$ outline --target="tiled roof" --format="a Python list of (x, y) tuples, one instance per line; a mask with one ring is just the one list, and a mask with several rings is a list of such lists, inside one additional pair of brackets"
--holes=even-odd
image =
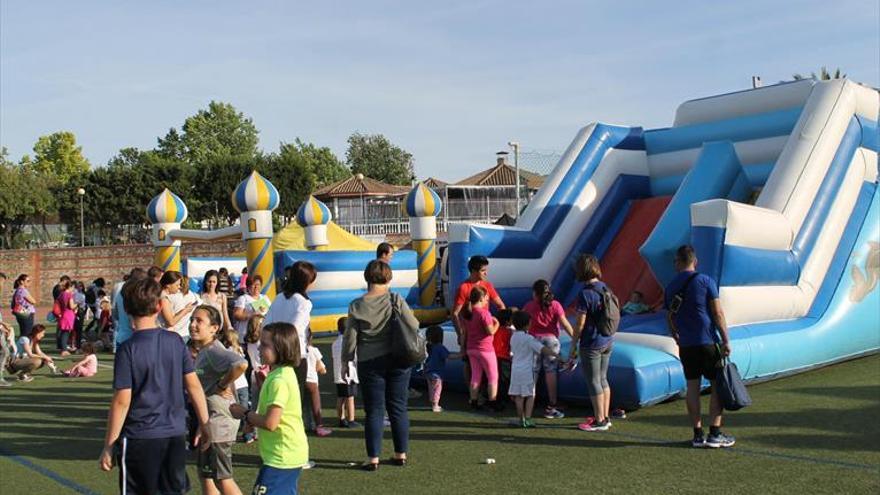
[(433, 177), (429, 177), (421, 182), (427, 187), (433, 189), (441, 189), (450, 183), (446, 182)]
[[(477, 186), (512, 186), (516, 183), (515, 179), (516, 175), (515, 168), (507, 163), (502, 163), (457, 182), (456, 185)], [(545, 177), (529, 171), (520, 168), (520, 174), (524, 182), (528, 188), (537, 190), (543, 184)]]
[(338, 182), (324, 187), (314, 192), (313, 196), (323, 201), (327, 199), (366, 196), (402, 196), (408, 193), (411, 187), (407, 186), (399, 186), (389, 184), (358, 174)]

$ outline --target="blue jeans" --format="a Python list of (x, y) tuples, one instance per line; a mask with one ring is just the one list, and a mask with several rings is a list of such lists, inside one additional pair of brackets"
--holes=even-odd
[(287, 469), (276, 468), (264, 465), (260, 469), (252, 493), (256, 495), (297, 495), (298, 491), (298, 482), (301, 472), (301, 468)]
[(399, 367), (395, 364), (390, 354), (370, 360), (358, 362), (358, 373), (365, 414), (365, 441), (368, 458), (377, 458), (380, 454), (384, 428), (383, 424), (384, 414), (386, 408), (390, 419), (395, 454), (407, 453), (409, 422), (407, 408), (409, 382), (411, 369)]

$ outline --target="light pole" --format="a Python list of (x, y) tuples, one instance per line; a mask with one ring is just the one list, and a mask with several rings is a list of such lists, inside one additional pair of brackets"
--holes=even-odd
[(518, 219), (521, 209), (521, 200), (520, 171), (518, 162), (520, 145), (517, 141), (512, 141), (507, 144), (513, 149), (514, 153), (514, 162), (516, 186), (515, 188), (516, 206), (516, 216)]
[(80, 199), (80, 225), (81, 243), (81, 247), (84, 247), (84, 214), (83, 201), (86, 190), (81, 187), (77, 189), (77, 193)]

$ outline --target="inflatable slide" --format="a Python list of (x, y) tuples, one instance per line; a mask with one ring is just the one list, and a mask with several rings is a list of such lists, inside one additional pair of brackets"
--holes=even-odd
[[(570, 306), (580, 286), (573, 277), (572, 262), (580, 252), (593, 252), (601, 259), (605, 280), (622, 300), (638, 289), (658, 311), (625, 318), (615, 341), (610, 374), (613, 404), (634, 409), (680, 395), (686, 387), (675, 345), (667, 332), (662, 307), (662, 288), (673, 277), (672, 256), (679, 244), (694, 244), (699, 258), (698, 270), (716, 279), (731, 335), (734, 359), (746, 381), (769, 379), (877, 351), (880, 344), (880, 196), (877, 192), (880, 92), (845, 79), (822, 82), (804, 80), (688, 101), (678, 107), (672, 127), (655, 130), (593, 123), (579, 131), (561, 159), (513, 227), (461, 224), (451, 226), (448, 256), (450, 287), (457, 287), (466, 276), (466, 261), (472, 254), (490, 257), (490, 277), (507, 305), (522, 306), (530, 297), (530, 286), (538, 277), (550, 280), (558, 299)], [(560, 396), (569, 400), (585, 399), (586, 388), (579, 372), (560, 375)], [(457, 348), (452, 334), (446, 334), (450, 350)], [(460, 373), (450, 368), (448, 378), (460, 380)]]

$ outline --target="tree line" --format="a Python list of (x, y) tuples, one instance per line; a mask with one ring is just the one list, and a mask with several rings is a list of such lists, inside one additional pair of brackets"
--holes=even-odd
[(278, 224), (284, 218), (292, 218), (302, 201), (314, 190), (358, 173), (390, 184), (409, 185), (414, 179), (412, 155), (394, 144), (381, 134), (367, 135), (356, 132), (349, 136), (345, 161), (340, 160), (329, 148), (295, 138), (292, 142), (281, 142), (277, 151), (265, 152), (258, 149), (258, 131), (252, 120), (227, 103), (212, 101), (206, 108), (187, 118), (180, 129), (172, 128), (158, 140), (155, 149), (123, 148), (104, 165), (93, 167), (85, 157), (72, 132), (62, 131), (40, 137), (34, 145), (33, 156), (25, 155), (18, 161), (11, 160), (5, 147), (0, 150), (0, 248), (25, 247), (27, 239), (22, 235), (26, 225), (68, 224), (69, 230), (79, 232), (80, 198), (76, 191), (81, 188), (87, 192), (82, 198), (86, 231), (98, 237), (101, 244), (122, 242), (121, 226), (144, 224), (146, 203), (166, 187), (182, 197), (189, 209), (189, 225), (206, 221), (213, 225), (225, 225), (239, 218), (230, 201), (230, 193), (254, 169), (270, 180), (281, 192), (281, 203), (275, 211)]

